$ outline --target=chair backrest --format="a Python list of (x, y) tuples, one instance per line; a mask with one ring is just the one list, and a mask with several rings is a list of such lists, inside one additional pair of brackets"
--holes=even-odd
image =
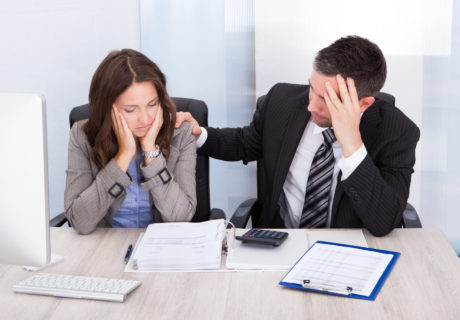
[[(196, 172), (197, 204), (196, 212), (192, 220), (192, 221), (196, 222), (208, 220), (210, 217), (210, 201), (209, 178), (209, 157), (202, 155), (197, 155)], [(206, 103), (204, 101), (192, 99), (172, 97), (178, 111), (190, 112), (195, 119), (196, 119), (200, 126), (208, 126), (208, 111)], [(89, 118), (89, 104), (73, 107), (70, 113), (69, 118), (70, 128), (77, 121)]]
[[(265, 189), (266, 182), (265, 182), (263, 163), (262, 161), (257, 161), (257, 197), (258, 199), (262, 199), (264, 194), (266, 194)], [(379, 99), (383, 100), (392, 105), (395, 106), (395, 98), (393, 95), (383, 92), (381, 92), (377, 94), (376, 98)], [(266, 95), (265, 95), (258, 97), (256, 107), (258, 111), (261, 107), (265, 99)]]

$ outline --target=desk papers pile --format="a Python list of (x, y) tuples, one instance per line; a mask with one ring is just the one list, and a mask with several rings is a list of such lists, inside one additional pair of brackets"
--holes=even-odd
[(139, 243), (132, 259), (134, 269), (141, 271), (152, 270), (168, 270), (219, 269), (221, 265), (222, 243), (225, 236), (225, 221), (222, 219), (196, 223), (158, 223), (149, 225), (143, 237)]

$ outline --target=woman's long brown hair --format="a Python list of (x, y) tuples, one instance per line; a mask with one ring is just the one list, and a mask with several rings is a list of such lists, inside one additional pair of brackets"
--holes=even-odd
[(141, 53), (130, 49), (124, 49), (120, 51), (112, 51), (102, 62), (97, 69), (92, 79), (89, 95), (90, 117), (83, 129), (92, 147), (90, 151), (90, 159), (101, 169), (118, 153), (118, 144), (112, 125), (111, 110), (114, 102), (131, 84), (149, 81), (154, 85), (157, 91), (160, 105), (163, 110), (163, 124), (158, 134), (156, 142), (167, 157), (170, 152), (170, 144), (173, 137), (176, 114), (176, 107), (166, 91), (166, 78), (157, 65)]

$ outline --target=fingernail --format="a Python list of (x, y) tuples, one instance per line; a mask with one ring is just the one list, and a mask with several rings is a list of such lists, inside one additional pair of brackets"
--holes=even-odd
[(326, 81), (326, 86), (329, 87), (331, 87), (331, 85), (329, 81), (327, 83)]

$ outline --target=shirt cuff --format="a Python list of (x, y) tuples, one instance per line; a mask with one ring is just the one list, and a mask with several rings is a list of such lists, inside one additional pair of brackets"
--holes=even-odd
[(363, 143), (362, 146), (350, 156), (346, 158), (343, 158), (339, 160), (338, 165), (339, 168), (342, 172), (341, 181), (343, 181), (349, 177), (360, 164), (363, 161), (367, 154), (367, 151)]
[(197, 148), (201, 148), (203, 146), (207, 139), (208, 134), (206, 129), (202, 127), (200, 127), (202, 131), (201, 135), (200, 136), (196, 141), (196, 146)]

